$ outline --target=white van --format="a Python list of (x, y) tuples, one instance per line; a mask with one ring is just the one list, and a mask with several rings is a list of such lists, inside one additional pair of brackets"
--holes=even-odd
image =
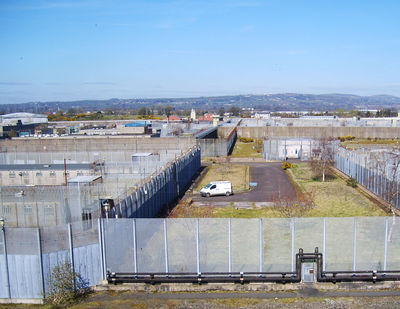
[(224, 195), (228, 196), (233, 194), (232, 185), (230, 181), (216, 181), (208, 184), (200, 190), (200, 194), (207, 197), (215, 195)]

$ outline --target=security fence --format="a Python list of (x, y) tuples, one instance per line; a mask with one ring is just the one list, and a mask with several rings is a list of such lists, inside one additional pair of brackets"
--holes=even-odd
[[(201, 155), (199, 147), (194, 147), (151, 175), (139, 182), (135, 182), (130, 178), (123, 179), (120, 175), (117, 179), (111, 178), (90, 185), (77, 183), (66, 186), (36, 186), (0, 187), (0, 216), (6, 219), (8, 226), (17, 227), (32, 227), (55, 226), (73, 222), (85, 221), (87, 225), (93, 224), (93, 220), (102, 217), (149, 218), (154, 217), (174, 202), (192, 183), (192, 179), (201, 166)], [(110, 209), (106, 210), (101, 203), (102, 200), (111, 200)]]
[(101, 279), (101, 252), (98, 240), (98, 223), (89, 228), (84, 224), (78, 223), (56, 227), (36, 228), (10, 228), (6, 226), (1, 230), (0, 245), (0, 298), (17, 299), (42, 299), (50, 290), (49, 282), (51, 273), (55, 266), (68, 262), (72, 265), (72, 270), (81, 274), (88, 286), (95, 286)]
[(301, 138), (270, 138), (263, 141), (263, 158), (266, 160), (277, 160), (294, 159), (309, 160), (312, 155), (312, 150), (318, 146), (318, 140), (309, 139)]
[(49, 290), (49, 275), (55, 266), (67, 262), (92, 286), (98, 284), (100, 280), (106, 278), (107, 272), (128, 273), (163, 273), (167, 274), (186, 273), (232, 273), (236, 272), (251, 273), (275, 272), (292, 273), (296, 267), (295, 257), (300, 247), (306, 252), (313, 252), (316, 246), (323, 257), (323, 271), (383, 271), (400, 270), (400, 223), (397, 218), (383, 217), (350, 217), (348, 218), (312, 218), (214, 219), (98, 219), (92, 226), (88, 227), (81, 223), (49, 228), (10, 228), (6, 226), (0, 233), (0, 298), (24, 299), (29, 298), (42, 298)]
[(394, 206), (399, 210), (400, 204), (400, 188), (399, 184), (400, 176), (399, 177), (400, 169), (400, 155), (387, 149), (371, 149), (367, 150), (363, 149), (355, 150), (350, 150), (340, 147), (335, 150), (335, 167), (348, 176), (354, 178), (359, 183)]

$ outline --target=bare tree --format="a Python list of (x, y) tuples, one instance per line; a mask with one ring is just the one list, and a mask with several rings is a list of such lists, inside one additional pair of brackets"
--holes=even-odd
[(184, 130), (181, 126), (177, 125), (173, 125), (172, 128), (171, 134), (174, 136), (180, 136), (184, 131)]
[(322, 138), (317, 140), (311, 152), (311, 167), (315, 174), (319, 176), (321, 174), (322, 178), (323, 183), (329, 170), (334, 164), (334, 152), (333, 148), (332, 139), (326, 138)]
[(274, 209), (278, 212), (285, 217), (300, 217), (315, 207), (314, 196), (315, 198), (315, 191), (301, 193), (299, 197), (295, 198), (284, 196), (286, 197), (277, 197), (274, 201)]

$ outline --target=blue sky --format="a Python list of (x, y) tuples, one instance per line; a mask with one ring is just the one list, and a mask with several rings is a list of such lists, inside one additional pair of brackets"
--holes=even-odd
[(400, 96), (400, 1), (323, 1), (290, 0), (252, 1), (236, 0), (224, 1), (117, 1), (87, 0), (75, 1), (39, 0), (33, 1), (1, 0), (0, 8), (0, 104), (34, 101), (153, 97), (174, 97), (291, 92), (310, 93), (348, 93), (364, 95), (389, 94)]

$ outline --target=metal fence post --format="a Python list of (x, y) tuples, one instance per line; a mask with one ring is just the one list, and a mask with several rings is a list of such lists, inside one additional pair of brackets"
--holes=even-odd
[(263, 238), (264, 240), (263, 233), (263, 220), (264, 219), (260, 218), (259, 223), (259, 268), (260, 274), (263, 270)]
[(291, 220), (291, 259), (292, 257), (291, 264), (291, 271), (294, 272), (295, 266), (295, 220), (293, 217)]
[[(102, 245), (103, 253), (102, 251), (103, 263), (103, 275), (104, 281), (107, 277), (107, 270), (106, 253), (106, 247), (105, 238), (104, 225), (104, 221), (105, 220), (101, 219), (101, 231), (102, 239), (103, 247)], [(107, 220), (106, 222), (108, 222)]]
[(327, 262), (326, 255), (326, 219), (324, 216), (323, 221), (323, 262), (323, 271), (327, 270), (326, 269), (326, 260)]
[(134, 272), (136, 273), (138, 272), (137, 261), (137, 246), (136, 223), (136, 219), (133, 219), (133, 240), (134, 258)]
[(353, 271), (356, 271), (356, 267), (357, 251), (357, 217), (355, 217), (354, 220), (354, 229), (353, 252)]
[[(73, 243), (72, 232), (71, 223), (70, 223), (66, 226), (68, 226), (68, 234), (70, 257), (71, 265), (71, 269), (73, 274), (75, 273), (74, 260), (73, 247)], [(74, 278), (74, 291), (76, 291), (76, 284), (75, 275)]]
[(165, 271), (168, 275), (169, 272), (168, 261), (168, 249), (167, 232), (167, 223), (166, 219), (163, 220), (164, 228), (164, 242), (165, 260)]
[(196, 248), (197, 266), (197, 273), (200, 273), (200, 254), (199, 233), (199, 220), (197, 217), (196, 222)]
[(231, 218), (229, 218), (228, 221), (228, 270), (230, 274), (232, 271), (232, 257), (231, 238)]
[(387, 269), (387, 259), (388, 241), (388, 217), (386, 217), (385, 220), (385, 232), (384, 249), (384, 253), (383, 270), (386, 271)]
[(104, 276), (103, 276), (105, 271), (104, 270), (103, 250), (103, 246), (102, 229), (101, 218), (98, 218), (98, 239), (99, 243), (100, 259), (101, 268), (102, 280), (105, 280)]
[(37, 228), (37, 232), (38, 250), (39, 263), (41, 282), (41, 291), (44, 298), (45, 298), (46, 294), (45, 293), (45, 281), (43, 267), (42, 252), (41, 237), (40, 232), (40, 228)]
[(6, 235), (5, 228), (3, 225), (1, 228), (2, 232), (3, 242), (3, 252), (4, 260), (6, 275), (6, 280), (7, 288), (8, 298), (11, 298), (11, 293), (9, 276), (8, 259), (7, 252), (6, 239)]

